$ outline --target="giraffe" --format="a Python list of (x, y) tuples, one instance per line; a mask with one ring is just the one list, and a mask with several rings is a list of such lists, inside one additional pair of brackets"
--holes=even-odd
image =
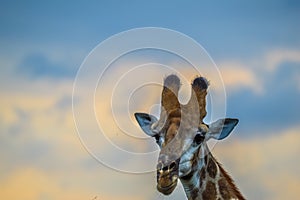
[(227, 137), (238, 123), (238, 119), (227, 118), (218, 120), (210, 124), (206, 124), (202, 121), (206, 115), (206, 98), (208, 86), (208, 81), (203, 77), (199, 76), (194, 79), (191, 85), (192, 89), (192, 94), (189, 102), (185, 105), (180, 104), (177, 97), (181, 85), (180, 80), (176, 75), (172, 74), (165, 78), (161, 98), (161, 111), (159, 121), (155, 116), (145, 113), (135, 113), (135, 117), (142, 130), (148, 135), (154, 138), (160, 149), (157, 166), (157, 190), (165, 195), (171, 194), (177, 186), (178, 179), (181, 181), (188, 200), (203, 199), (216, 199), (220, 200), (235, 199), (245, 199), (235, 185), (232, 179), (215, 158), (210, 151), (206, 141), (213, 139), (221, 140)]

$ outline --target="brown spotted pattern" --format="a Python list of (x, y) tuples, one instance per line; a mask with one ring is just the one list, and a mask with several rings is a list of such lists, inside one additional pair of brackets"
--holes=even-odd
[[(189, 200), (217, 200), (215, 199), (224, 200), (228, 200), (233, 198), (243, 200), (245, 199), (234, 184), (233, 180), (231, 178), (222, 167), (216, 160), (211, 153), (207, 153), (209, 154), (203, 158), (204, 164), (203, 168), (197, 169), (193, 168), (193, 171), (189, 174), (194, 174), (184, 177), (187, 179), (182, 179), (182, 185), (190, 187), (186, 191)], [(195, 177), (200, 180), (192, 183)]]
[(210, 159), (207, 166), (207, 171), (209, 175), (211, 178), (215, 178), (217, 174), (217, 167), (215, 161), (212, 159)]
[(206, 200), (215, 200), (217, 195), (215, 184), (211, 181), (209, 181), (206, 183), (206, 187), (202, 194), (202, 198)]
[[(181, 177), (181, 181), (183, 185), (189, 200), (202, 199), (206, 200), (207, 199), (216, 199), (225, 200), (234, 198), (242, 200), (245, 199), (237, 188), (234, 184), (233, 180), (231, 178), (222, 167), (216, 160), (210, 152), (203, 158), (202, 158), (194, 159), (195, 163), (193, 163), (192, 171), (187, 175), (185, 177)], [(195, 162), (196, 163), (200, 162), (201, 159), (204, 163), (203, 167), (196, 168)]]

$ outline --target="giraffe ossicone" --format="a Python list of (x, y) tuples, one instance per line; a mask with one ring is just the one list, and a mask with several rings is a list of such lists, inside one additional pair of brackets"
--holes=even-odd
[(186, 195), (189, 200), (202, 199), (244, 199), (244, 198), (228, 174), (216, 160), (211, 153), (207, 145), (207, 140), (212, 139), (222, 140), (227, 137), (238, 123), (238, 119), (227, 118), (218, 120), (210, 124), (205, 124), (203, 120), (207, 114), (206, 109), (206, 96), (209, 83), (205, 78), (200, 76), (195, 78), (191, 85), (192, 90), (190, 99), (186, 105), (180, 104), (178, 100), (178, 93), (181, 84), (179, 78), (175, 75), (169, 75), (164, 80), (164, 84), (161, 96), (161, 111), (159, 119), (152, 115), (145, 113), (135, 113), (136, 120), (144, 132), (149, 136), (154, 137), (161, 150), (159, 154), (157, 166), (157, 190), (165, 195), (171, 194), (177, 186), (178, 179), (180, 180), (184, 188)]

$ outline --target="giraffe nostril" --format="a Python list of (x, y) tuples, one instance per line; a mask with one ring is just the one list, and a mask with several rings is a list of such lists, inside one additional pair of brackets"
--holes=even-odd
[(162, 169), (163, 171), (167, 171), (169, 167), (168, 166), (164, 166)]
[(174, 161), (170, 164), (169, 169), (172, 170), (176, 167), (176, 163)]

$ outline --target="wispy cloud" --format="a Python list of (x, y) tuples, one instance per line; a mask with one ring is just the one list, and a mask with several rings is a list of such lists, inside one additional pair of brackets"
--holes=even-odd
[[(96, 197), (106, 199), (118, 199), (121, 195), (125, 198), (148, 199), (159, 196), (155, 188), (155, 173), (140, 175), (134, 175), (124, 174), (108, 169), (91, 158), (78, 139), (74, 124), (70, 102), (72, 94), (73, 79), (64, 79), (46, 78), (31, 80), (21, 74), (8, 70), (6, 76), (2, 75), (6, 80), (13, 78), (14, 82), (6, 87), (2, 85), (1, 90), (2, 95), (0, 107), (1, 129), (1, 143), (5, 150), (0, 154), (6, 164), (1, 169), (8, 175), (2, 176), (0, 181), (3, 198), (20, 199), (22, 196), (35, 199), (46, 197), (58, 200), (62, 197), (83, 199)], [(285, 111), (277, 106), (286, 99), (285, 95), (293, 94), (297, 98), (293, 90), (271, 90), (272, 86), (276, 84), (277, 76), (282, 74), (278, 68), (265, 74), (265, 79), (258, 79), (256, 68), (252, 68), (240, 61), (225, 61), (220, 63), (220, 68), (226, 88), (231, 92), (229, 106), (234, 105), (241, 118), (241, 126), (254, 132), (250, 139), (229, 138), (234, 141), (224, 144), (216, 149), (219, 156), (237, 180), (242, 189), (249, 198), (257, 198), (256, 194), (270, 199), (275, 198), (273, 194), (281, 197), (278, 188), (283, 186), (273, 183), (273, 174), (277, 174), (281, 181), (288, 181), (298, 185), (297, 177), (283, 171), (281, 167), (283, 163), (288, 163), (289, 172), (298, 173), (294, 167), (299, 165), (292, 159), (299, 152), (297, 134), (297, 127), (283, 132), (283, 129), (298, 122), (297, 112)], [(153, 102), (159, 103), (160, 86), (150, 91), (138, 91), (134, 99), (124, 98), (129, 88), (135, 88), (129, 77), (124, 77), (114, 91), (108, 88), (97, 88), (95, 98), (96, 102), (95, 106), (96, 110), (90, 115), (86, 108), (92, 100), (86, 98), (84, 90), (76, 96), (76, 105), (84, 119), (80, 121), (87, 131), (81, 133), (92, 141), (97, 150), (111, 158), (122, 167), (132, 168), (138, 166), (147, 168), (151, 165), (147, 162), (139, 163), (135, 160), (128, 157), (123, 157), (110, 151), (109, 142), (98, 139), (99, 127), (91, 125), (95, 115), (101, 118), (105, 134), (116, 144), (120, 147), (133, 152), (144, 152), (156, 150), (155, 142), (150, 139), (137, 140), (127, 136), (123, 131), (119, 129), (112, 115), (111, 98), (114, 97), (113, 106), (118, 106), (115, 114), (121, 121), (123, 128), (131, 134), (142, 134), (132, 116), (122, 109), (129, 106), (131, 115), (137, 109), (147, 112)], [(278, 132), (268, 131), (263, 138), (258, 130), (274, 125), (274, 115), (271, 111), (276, 109), (280, 111), (280, 116), (286, 116), (286, 121), (278, 117)], [(130, 68), (134, 64), (128, 63), (111, 71), (114, 76), (108, 76), (106, 84), (115, 84), (119, 75)], [(146, 74), (150, 77), (156, 77), (158, 84), (162, 81), (162, 73), (158, 67)], [(30, 177), (34, 177), (39, 184), (36, 191), (30, 185)], [(286, 186), (291, 198), (295, 196), (295, 188)], [(261, 173), (258, 187), (254, 184), (257, 171)], [(183, 74), (192, 78), (195, 73), (188, 70), (183, 70)], [(252, 107), (261, 108), (268, 107), (267, 112), (260, 113)], [(24, 190), (19, 188), (20, 183), (27, 181), (29, 185)], [(179, 198), (183, 191), (180, 187), (172, 198)], [(261, 125), (256, 121), (251, 123), (250, 117), (260, 119)], [(82, 89), (89, 88), (90, 82), (86, 81)], [(289, 88), (294, 83), (289, 82), (282, 88)], [(298, 105), (296, 101), (290, 101), (289, 106)], [(261, 116), (270, 115), (266, 120), (257, 117)], [(261, 90), (265, 91), (260, 95), (252, 95)], [(137, 184), (139, 193), (131, 195), (137, 188)], [(249, 164), (245, 165), (245, 157), (249, 160)], [(145, 184), (145, 179), (153, 181)], [(131, 75), (137, 77), (138, 71)], [(155, 166), (155, 157), (151, 163)], [(140, 83), (145, 79), (140, 76)], [(118, 188), (118, 192), (114, 192), (114, 188)], [(212, 82), (215, 75), (211, 74)], [(146, 101), (143, 92), (147, 94)], [(272, 98), (272, 104), (268, 103)], [(288, 118), (292, 115), (293, 119)]]
[(277, 70), (280, 65), (281, 64), (285, 62), (298, 63), (299, 65), (300, 61), (300, 51), (296, 49), (279, 49), (275, 50), (272, 50), (266, 54), (265, 58), (265, 62), (267, 69), (273, 71)]
[(236, 62), (234, 61), (232, 62), (222, 62), (219, 64), (221, 73), (226, 89), (227, 89), (233, 92), (237, 90), (242, 90), (249, 89), (255, 92), (256, 93), (262, 93), (263, 89), (263, 86), (259, 78), (255, 74), (255, 72), (251, 68), (240, 62)]

